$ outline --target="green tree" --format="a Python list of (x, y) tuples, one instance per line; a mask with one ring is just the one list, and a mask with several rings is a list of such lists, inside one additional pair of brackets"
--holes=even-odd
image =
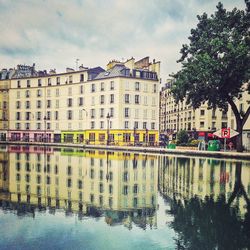
[(218, 3), (216, 12), (209, 17), (206, 13), (198, 17), (198, 24), (196, 28), (191, 30), (191, 34), (189, 38), (190, 44), (183, 45), (181, 51), (181, 57), (179, 61), (182, 65), (181, 70), (172, 76), (175, 78), (172, 90), (176, 102), (182, 101), (186, 98), (187, 104), (191, 104), (194, 108), (199, 108), (201, 104), (207, 102), (209, 108), (218, 108), (222, 110), (228, 110), (228, 103), (231, 107), (236, 119), (237, 130), (239, 133), (237, 140), (237, 151), (243, 151), (242, 142), (242, 135), (243, 127), (250, 113), (250, 105), (244, 113), (239, 110), (235, 103), (236, 100), (241, 98), (243, 91), (250, 91), (250, 84), (248, 83), (250, 74), (250, 10), (249, 1), (246, 0), (246, 10), (239, 10), (235, 8), (231, 11), (227, 11), (223, 7), (222, 3)]
[(180, 130), (177, 134), (177, 142), (180, 143), (188, 143), (189, 138), (188, 133), (184, 130)]

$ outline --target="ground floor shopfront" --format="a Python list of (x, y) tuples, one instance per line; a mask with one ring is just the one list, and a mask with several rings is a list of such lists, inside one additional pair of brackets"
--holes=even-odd
[(56, 131), (48, 130), (44, 131), (22, 130), (8, 130), (10, 131), (5, 131), (0, 139), (0, 141), (14, 141), (37, 142), (52, 142), (75, 143), (79, 143), (97, 145), (121, 145), (152, 146), (157, 145), (159, 141), (159, 135), (158, 131), (152, 130), (105, 130), (65, 131)]

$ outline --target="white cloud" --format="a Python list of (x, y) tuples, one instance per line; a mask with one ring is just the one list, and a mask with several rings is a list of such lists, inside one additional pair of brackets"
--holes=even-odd
[[(191, 28), (195, 27), (197, 22), (196, 15), (205, 12), (209, 14), (214, 12), (217, 1), (193, 0), (186, 1), (158, 0), (151, 1), (135, 0), (119, 1), (111, 0), (107, 1), (81, 0), (70, 1), (64, 0), (59, 1), (53, 0), (48, 1), (44, 0), (31, 1), (31, 0), (14, 1), (0, 0), (0, 28), (1, 32), (0, 47), (0, 68), (13, 67), (17, 64), (23, 63), (28, 64), (36, 63), (38, 69), (45, 69), (56, 68), (58, 72), (64, 71), (67, 66), (74, 67), (76, 58), (80, 59), (80, 63), (90, 67), (99, 66), (105, 66), (110, 59), (126, 59), (133, 56), (137, 59), (148, 56), (162, 62), (162, 78), (166, 79), (169, 73), (175, 72), (179, 67), (175, 61), (180, 58), (179, 51), (182, 44), (188, 42), (187, 38)], [(235, 6), (245, 8), (243, 0), (232, 1), (226, 0), (225, 8), (231, 9)]]

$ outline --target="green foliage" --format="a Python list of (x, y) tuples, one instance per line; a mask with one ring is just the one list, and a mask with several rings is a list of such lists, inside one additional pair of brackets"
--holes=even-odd
[(206, 13), (198, 17), (199, 22), (196, 28), (191, 30), (190, 45), (183, 45), (181, 52), (182, 58), (178, 61), (182, 63), (182, 68), (178, 73), (174, 75), (176, 81), (173, 87), (173, 93), (177, 101), (187, 97), (187, 103), (191, 103), (194, 108), (197, 108), (207, 100), (210, 107), (217, 107), (227, 109), (228, 98), (239, 98), (243, 90), (242, 85), (249, 80), (250, 68), (250, 39), (249, 32), (250, 18), (249, 13), (241, 10), (234, 9), (230, 12), (226, 11), (220, 2), (217, 7), (217, 11), (209, 18)]
[(209, 17), (206, 13), (197, 17), (199, 21), (196, 28), (191, 30), (191, 35), (189, 36), (190, 44), (183, 45), (181, 51), (181, 57), (179, 61), (182, 65), (182, 69), (174, 75), (175, 81), (172, 88), (173, 95), (177, 103), (186, 99), (187, 104), (191, 104), (195, 108), (200, 107), (203, 103), (207, 102), (209, 108), (218, 108), (228, 110), (228, 104), (230, 104), (235, 115), (237, 125), (237, 129), (240, 134), (250, 112), (249, 106), (243, 118), (239, 113), (239, 111), (235, 104), (235, 100), (241, 97), (243, 91), (250, 91), (250, 84), (244, 86), (250, 79), (250, 16), (249, 7), (244, 10), (239, 10), (235, 8), (231, 11), (227, 11), (223, 7), (222, 3), (218, 3), (216, 12)]
[(187, 144), (189, 139), (188, 133), (184, 130), (180, 130), (177, 134), (177, 139), (178, 145), (181, 144)]

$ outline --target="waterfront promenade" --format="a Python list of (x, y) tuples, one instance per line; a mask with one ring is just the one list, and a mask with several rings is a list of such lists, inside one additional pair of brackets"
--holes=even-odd
[(75, 143), (54, 143), (46, 142), (48, 143), (40, 142), (0, 142), (0, 146), (9, 145), (13, 145), (28, 146), (30, 145), (35, 146), (42, 146), (63, 147), (74, 148), (90, 150), (107, 150), (112, 151), (135, 152), (141, 153), (166, 154), (184, 155), (191, 156), (208, 157), (217, 158), (226, 158), (241, 159), (250, 160), (250, 152), (222, 151), (209, 151), (199, 150), (195, 148), (190, 148), (178, 147), (175, 149), (169, 149), (161, 147), (157, 147), (131, 146), (127, 146), (105, 145), (95, 145)]

